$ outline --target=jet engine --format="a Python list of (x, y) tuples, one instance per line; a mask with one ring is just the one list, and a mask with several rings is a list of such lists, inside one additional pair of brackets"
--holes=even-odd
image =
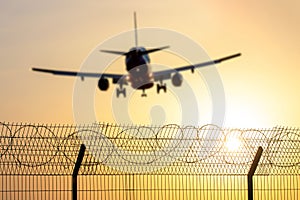
[(183, 79), (181, 74), (177, 73), (173, 75), (172, 78), (172, 84), (177, 87), (181, 86), (182, 84)]
[(109, 87), (109, 83), (108, 79), (104, 78), (100, 78), (98, 82), (98, 88), (102, 91), (106, 91)]

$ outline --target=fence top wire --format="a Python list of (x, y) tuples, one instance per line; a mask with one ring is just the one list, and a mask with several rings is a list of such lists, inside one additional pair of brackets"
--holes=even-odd
[(266, 129), (237, 129), (223, 128), (213, 125), (205, 125), (201, 127), (180, 127), (176, 125), (154, 126), (130, 126), (102, 123), (97, 123), (79, 126), (73, 125), (55, 125), (0, 123), (0, 175), (72, 175), (81, 143), (85, 144), (87, 148), (79, 173), (81, 175), (138, 174), (136, 173), (165, 175), (169, 174), (178, 175), (247, 175), (259, 145), (264, 149), (260, 162), (256, 171), (256, 175), (299, 175), (300, 169), (300, 128), (277, 127)]

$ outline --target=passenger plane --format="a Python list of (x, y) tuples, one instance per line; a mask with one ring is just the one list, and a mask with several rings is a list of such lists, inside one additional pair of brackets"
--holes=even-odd
[(184, 71), (189, 70), (193, 73), (195, 68), (198, 68), (211, 65), (217, 64), (230, 59), (237, 57), (241, 55), (241, 53), (237, 53), (229, 56), (224, 57), (214, 60), (196, 64), (192, 65), (177, 67), (177, 68), (159, 71), (152, 71), (150, 65), (150, 61), (149, 54), (154, 52), (164, 50), (170, 46), (166, 46), (157, 48), (147, 49), (141, 46), (138, 46), (138, 35), (137, 28), (136, 13), (134, 13), (135, 44), (135, 47), (131, 48), (128, 52), (108, 50), (99, 50), (102, 52), (116, 54), (120, 55), (125, 56), (127, 74), (99, 73), (68, 71), (50, 69), (36, 68), (32, 68), (33, 71), (49, 73), (56, 75), (71, 76), (78, 76), (82, 78), (83, 81), (85, 77), (99, 78), (98, 84), (98, 88), (102, 91), (108, 90), (109, 86), (109, 80), (107, 79), (112, 79), (112, 84), (117, 84), (120, 86), (116, 89), (117, 93), (116, 94), (118, 98), (122, 93), (126, 98), (126, 89), (123, 85), (128, 85), (129, 82), (132, 88), (142, 90), (142, 97), (146, 97), (145, 90), (149, 89), (153, 87), (155, 82), (157, 82), (157, 92), (158, 94), (162, 88), (165, 93), (167, 90), (167, 86), (162, 82), (165, 80), (171, 79), (172, 84), (177, 87), (182, 86), (183, 78), (180, 72)]

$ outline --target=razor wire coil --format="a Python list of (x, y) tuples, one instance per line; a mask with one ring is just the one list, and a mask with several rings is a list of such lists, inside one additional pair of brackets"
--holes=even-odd
[[(115, 124), (99, 123), (78, 126), (74, 125), (60, 125), (18, 124), (1, 122), (0, 127), (0, 174), (5, 175), (71, 175), (76, 161), (80, 146), (83, 142), (80, 136), (85, 135), (89, 144), (93, 146), (101, 157), (96, 159), (94, 154), (87, 149), (79, 173), (81, 175), (104, 175), (129, 173), (119, 169), (126, 168), (123, 161), (133, 164), (132, 173), (139, 170), (140, 165), (151, 166), (155, 165), (158, 169), (147, 173), (159, 175), (173, 174), (178, 175), (210, 174), (223, 175), (245, 175), (248, 171), (258, 147), (262, 146), (264, 150), (261, 160), (255, 174), (265, 175), (280, 174), (285, 175), (300, 174), (300, 132), (299, 128), (277, 127), (266, 129), (237, 129), (223, 128), (208, 124), (201, 127), (180, 127), (176, 125), (156, 126), (119, 125)], [(239, 139), (240, 145), (237, 150), (229, 150), (226, 143), (229, 138), (234, 136)], [(108, 162), (118, 166), (118, 170), (108, 166)], [(173, 146), (167, 146), (171, 142), (175, 142)], [(160, 162), (156, 161), (162, 158), (167, 158)], [(137, 159), (132, 155), (141, 155)], [(186, 141), (187, 147), (181, 144)], [(171, 164), (163, 162), (171, 160)], [(176, 138), (173, 137), (176, 132)]]

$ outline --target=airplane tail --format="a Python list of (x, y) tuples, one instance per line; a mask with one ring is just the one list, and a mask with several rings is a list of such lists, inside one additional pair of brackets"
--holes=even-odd
[(135, 37), (135, 46), (137, 49), (138, 45), (138, 38), (137, 25), (136, 12), (134, 12), (134, 23)]
[[(162, 47), (149, 49), (145, 51), (138, 51), (139, 47), (138, 46), (138, 38), (137, 21), (136, 12), (134, 12), (134, 28), (135, 36), (134, 34), (135, 44), (135, 48), (133, 48), (136, 54), (138, 52), (139, 55), (142, 55), (151, 53), (162, 50), (170, 47), (168, 46), (164, 46)], [(126, 52), (122, 51), (106, 50), (99, 50), (102, 52), (113, 54), (122, 55), (126, 56), (134, 52), (132, 51)]]

